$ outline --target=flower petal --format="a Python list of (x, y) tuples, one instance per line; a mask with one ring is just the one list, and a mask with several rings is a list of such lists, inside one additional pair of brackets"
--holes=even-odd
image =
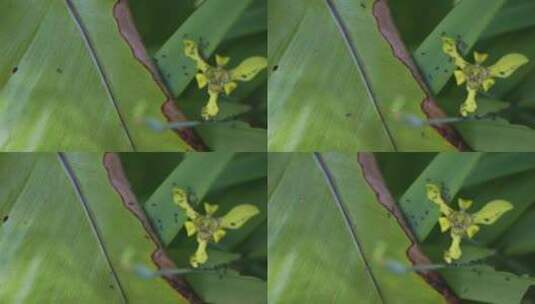
[(256, 206), (247, 204), (242, 205), (238, 205), (228, 212), (225, 216), (221, 218), (221, 225), (220, 223), (221, 228), (234, 229), (238, 229), (244, 224), (252, 217), (258, 214), (260, 212)]
[(454, 60), (454, 64), (458, 67), (462, 69), (467, 65), (466, 61), (462, 58), (458, 52), (455, 40), (451, 38), (447, 37), (442, 37), (442, 41), (443, 43), (442, 48), (443, 52), (449, 56)]
[(433, 184), (427, 184), (426, 187), (427, 198), (431, 201), (438, 205), (439, 205), (441, 213), (447, 216), (451, 213), (452, 209), (445, 203), (442, 197), (440, 189), (437, 185)]
[(193, 235), (197, 232), (197, 229), (195, 225), (192, 221), (187, 221), (184, 223), (185, 229), (186, 227), (187, 236), (189, 237)]
[(472, 200), (468, 200), (460, 198), (458, 200), (458, 204), (461, 210), (467, 210), (471, 206), (473, 202)]
[(493, 85), (494, 87), (495, 81), (495, 80), (491, 78), (488, 78), (484, 80), (482, 84), (483, 88), (485, 92), (489, 90)]
[(476, 63), (479, 64), (483, 63), (488, 57), (488, 54), (484, 53), (482, 53), (474, 52), (474, 58)]
[(190, 263), (193, 267), (197, 268), (200, 264), (204, 264), (207, 261), (208, 257), (206, 252), (207, 242), (206, 240), (199, 240), (198, 238), (198, 246), (196, 251), (195, 254), (190, 257)]
[(219, 207), (220, 206), (211, 204), (207, 203), (204, 203), (204, 207), (207, 215), (211, 215), (215, 213), (218, 209)]
[(181, 189), (182, 188), (175, 187), (173, 190), (173, 199), (176, 204), (180, 207), (185, 210), (187, 217), (191, 219), (195, 219), (198, 217), (198, 213), (191, 207), (188, 200), (188, 196), (185, 190)]
[(237, 67), (231, 71), (231, 79), (234, 80), (245, 81), (249, 81), (253, 79), (257, 74), (267, 67), (267, 62), (266, 58), (262, 57), (251, 57), (246, 59)]
[(456, 84), (459, 85), (463, 84), (467, 80), (466, 75), (462, 70), (456, 70), (455, 69), (454, 74), (456, 80)]
[(230, 62), (230, 57), (226, 57), (222, 56), (216, 54), (216, 62), (219, 67), (223, 67), (228, 64), (229, 60)]
[(475, 225), (471, 225), (467, 228), (466, 232), (469, 238), (471, 238), (480, 230), (479, 226)]
[(210, 97), (208, 102), (206, 106), (202, 108), (202, 115), (203, 119), (208, 120), (216, 116), (219, 112), (218, 101), (219, 93), (209, 91), (209, 95)]
[(513, 209), (513, 205), (509, 202), (504, 200), (495, 200), (488, 203), (479, 211), (473, 215), (473, 219), (475, 224), (484, 224), (488, 225), (492, 224), (496, 221), (505, 213), (512, 209)]
[(214, 232), (213, 237), (214, 241), (217, 243), (226, 235), (226, 231), (222, 229), (219, 229)]
[(508, 77), (512, 74), (521, 66), (529, 62), (528, 58), (521, 54), (508, 54), (503, 57), (497, 62), (489, 68), (491, 76), (500, 78), (504, 78)]
[(199, 89), (201, 89), (207, 86), (208, 82), (208, 79), (205, 74), (199, 73), (196, 74), (196, 78), (198, 85)]
[(192, 40), (184, 40), (184, 52), (186, 56), (192, 59), (196, 62), (197, 68), (199, 70), (203, 72), (207, 70), (209, 66), (200, 55), (199, 53), (198, 46), (196, 42)]
[(445, 252), (444, 257), (447, 263), (451, 263), (452, 261), (460, 258), (462, 254), (461, 247), (460, 249), (461, 236), (459, 235), (453, 234), (451, 235), (452, 239), (452, 242), (448, 250)]
[(446, 217), (439, 217), (438, 221), (441, 229), (441, 232), (445, 232), (451, 227), (451, 223), (449, 219)]
[(229, 95), (237, 88), (238, 84), (236, 82), (232, 81), (230, 82), (225, 84), (224, 86), (224, 90), (227, 96), (228, 95)]
[(460, 108), (460, 112), (462, 116), (467, 116), (471, 113), (475, 112), (477, 110), (477, 106), (476, 99), (477, 91), (473, 89), (467, 88), (468, 93), (467, 97), (465, 101), (461, 106)]

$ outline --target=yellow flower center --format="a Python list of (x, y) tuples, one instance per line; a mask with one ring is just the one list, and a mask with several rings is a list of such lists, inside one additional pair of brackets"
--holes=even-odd
[(208, 241), (212, 239), (214, 233), (219, 229), (220, 225), (220, 220), (216, 218), (207, 215), (205, 216), (199, 216), (193, 221), (195, 226), (196, 226), (198, 233), (198, 238), (204, 240)]
[(463, 69), (466, 75), (467, 79), (467, 84), (470, 89), (478, 90), (482, 88), (484, 81), (490, 77), (490, 71), (486, 68), (478, 64), (467, 64), (464, 69)]
[(219, 93), (223, 93), (225, 85), (231, 82), (232, 80), (230, 72), (221, 67), (210, 67), (206, 70), (205, 75), (208, 80), (208, 89), (213, 92)]
[(463, 210), (457, 211), (453, 211), (452, 209), (452, 211), (448, 217), (449, 222), (450, 221), (451, 225), (452, 233), (456, 235), (463, 236), (465, 235), (468, 228), (469, 227), (473, 224), (473, 220), (471, 215)]

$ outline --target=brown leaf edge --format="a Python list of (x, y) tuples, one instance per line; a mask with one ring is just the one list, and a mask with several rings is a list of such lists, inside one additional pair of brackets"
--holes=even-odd
[[(413, 60), (411, 55), (402, 41), (400, 33), (394, 23), (388, 4), (388, 0), (376, 0), (373, 5), (373, 14), (377, 22), (378, 28), (385, 39), (390, 45), (395, 56), (407, 67), (426, 95), (424, 99), (421, 103), (421, 107), (426, 116), (431, 119), (442, 118), (446, 116), (444, 112), (436, 103), (433, 98), (431, 93), (427, 87), (426, 83), (420, 74), (417, 66)], [(470, 150), (468, 146), (457, 131), (449, 125), (445, 124), (440, 126), (433, 125), (433, 128), (450, 143), (460, 151), (465, 151)]]
[[(411, 230), (398, 206), (395, 202), (386, 185), (374, 155), (371, 153), (359, 153), (357, 159), (359, 164), (362, 169), (363, 175), (369, 186), (376, 194), (379, 203), (389, 211), (397, 220), (399, 224), (412, 243), (407, 252), (408, 257), (414, 265), (427, 265), (432, 263), (428, 257), (421, 251)], [(443, 295), (447, 302), (453, 304), (461, 303), (459, 299), (449, 287), (446, 282), (438, 272), (434, 271), (417, 272), (424, 280), (436, 290)]]
[[(125, 207), (139, 220), (154, 243), (156, 248), (151, 257), (159, 269), (169, 269), (176, 268), (175, 264), (166, 254), (159, 239), (153, 229), (148, 219), (138, 202), (136, 197), (131, 189), (130, 184), (125, 175), (121, 161), (118, 155), (114, 153), (105, 153), (103, 159), (103, 164), (107, 172), (109, 181), (115, 190), (119, 195)], [(176, 276), (168, 275), (164, 277), (167, 282), (185, 298), (192, 304), (200, 304), (204, 302), (195, 293), (189, 284), (182, 278)]]
[[(117, 0), (113, 9), (113, 15), (118, 27), (120, 34), (129, 46), (134, 56), (151, 74), (154, 80), (168, 99), (161, 105), (161, 110), (168, 122), (185, 121), (187, 120), (186, 116), (175, 106), (175, 102), (170, 92), (165, 85), (157, 67), (153, 63), (143, 43), (140, 35), (135, 25), (128, 0)], [(198, 151), (207, 151), (206, 146), (195, 132), (191, 129), (183, 129), (174, 131), (194, 149)]]

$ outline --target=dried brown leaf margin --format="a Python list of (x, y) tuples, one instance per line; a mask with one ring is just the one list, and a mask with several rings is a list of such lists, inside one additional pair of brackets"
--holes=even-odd
[[(161, 243), (153, 229), (149, 221), (132, 190), (129, 182), (125, 175), (121, 161), (118, 155), (114, 153), (106, 153), (103, 158), (103, 164), (108, 174), (109, 180), (112, 186), (119, 195), (125, 207), (140, 221), (156, 247), (152, 255), (152, 260), (159, 269), (170, 269), (177, 268), (175, 264), (166, 254)], [(186, 281), (180, 277), (172, 275), (163, 276), (167, 282), (185, 298), (192, 304), (201, 304), (203, 302)]]
[[(416, 239), (397, 204), (388, 189), (383, 178), (375, 157), (372, 153), (359, 153), (357, 157), (358, 162), (362, 170), (365, 179), (370, 187), (376, 194), (379, 203), (396, 218), (400, 226), (412, 243), (407, 250), (407, 256), (414, 265), (429, 265), (431, 262), (418, 246)], [(436, 290), (443, 295), (447, 302), (453, 304), (461, 303), (459, 299), (454, 293), (440, 274), (435, 271), (422, 271), (417, 273), (430, 285)]]
[[(131, 49), (134, 56), (151, 74), (155, 82), (166, 96), (167, 100), (161, 105), (161, 110), (169, 122), (186, 121), (188, 120), (181, 110), (176, 107), (175, 101), (171, 93), (167, 88), (162, 78), (158, 69), (154, 64), (149, 55), (143, 43), (140, 35), (135, 25), (128, 0), (117, 0), (113, 10), (114, 19), (116, 20), (119, 32)], [(182, 129), (175, 132), (193, 148), (198, 151), (206, 151), (207, 149), (205, 145), (197, 134), (191, 129)]]
[[(426, 96), (420, 103), (422, 110), (428, 118), (432, 119), (443, 118), (446, 116), (444, 112), (436, 103), (422, 76), (410, 53), (407, 49), (401, 38), (399, 31), (395, 25), (388, 4), (388, 0), (376, 0), (373, 5), (373, 14), (376, 20), (379, 30), (385, 39), (391, 46), (394, 56), (400, 60), (409, 70), (423, 91), (425, 92)], [(446, 124), (438, 126), (433, 124), (433, 128), (444, 138), (460, 151), (465, 151), (470, 149), (464, 141), (461, 136), (454, 128)]]

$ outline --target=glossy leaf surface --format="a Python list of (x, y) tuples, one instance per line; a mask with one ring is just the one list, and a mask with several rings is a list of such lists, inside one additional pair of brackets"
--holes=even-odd
[(47, 303), (51, 302), (68, 303), (188, 303), (163, 279), (144, 279), (130, 269), (124, 259), (128, 252), (132, 255), (132, 262), (141, 264), (153, 271), (157, 270), (153, 255), (158, 248), (134, 213), (130, 210), (110, 183), (108, 173), (103, 164), (103, 154), (6, 154), (0, 155), (0, 185), (0, 211), (5, 219), (0, 228), (0, 250), (2, 254), (0, 269), (1, 294), (2, 300), (11, 303)]
[(146, 68), (134, 55), (131, 48), (122, 35), (115, 16), (117, 4), (125, 1), (103, 0), (82, 1), (78, 0), (58, 1), (7, 0), (0, 3), (0, 133), (0, 149), (7, 151), (127, 151), (137, 150), (148, 151), (186, 150), (189, 146), (170, 130), (158, 134), (140, 122), (139, 114), (154, 118), (163, 123), (167, 122), (160, 108), (167, 98)]

